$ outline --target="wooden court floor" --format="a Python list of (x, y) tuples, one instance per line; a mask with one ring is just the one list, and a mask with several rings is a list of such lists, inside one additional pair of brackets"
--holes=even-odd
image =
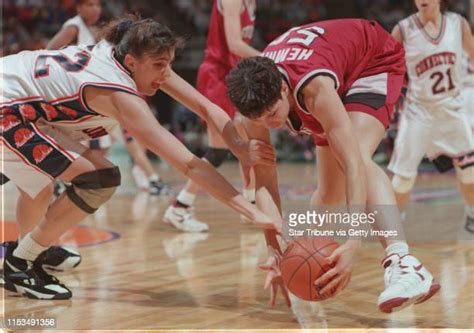
[[(459, 237), (444, 241), (428, 240), (416, 242), (410, 249), (430, 270), (442, 285), (441, 292), (428, 302), (389, 315), (379, 312), (376, 306), (377, 296), (383, 289), (382, 249), (378, 243), (365, 243), (349, 286), (337, 298), (318, 303), (309, 303), (293, 299), (293, 309), (288, 309), (281, 298), (273, 309), (268, 305), (269, 295), (263, 288), (265, 274), (257, 269), (257, 264), (266, 261), (266, 249), (262, 233), (258, 228), (239, 224), (239, 216), (207, 195), (198, 198), (196, 216), (210, 224), (210, 232), (205, 234), (183, 234), (162, 223), (160, 219), (170, 199), (149, 196), (144, 193), (137, 193), (130, 178), (130, 169), (128, 163), (123, 163), (123, 185), (109, 203), (61, 240), (67, 244), (79, 244), (83, 262), (73, 272), (56, 274), (73, 291), (73, 298), (69, 301), (34, 301), (5, 292), (2, 296), (4, 317), (55, 318), (58, 330), (195, 329), (330, 329), (353, 328), (359, 329), (382, 328), (444, 328), (474, 329), (474, 240), (463, 232), (463, 205), (456, 191), (454, 175), (423, 174), (419, 177), (414, 195), (415, 202), (409, 206), (407, 223), (409, 227), (425, 226), (420, 232), (446, 227)], [(313, 166), (305, 164), (286, 164), (279, 170), (285, 211), (306, 207), (312, 189), (316, 183)], [(14, 203), (17, 193), (10, 184), (4, 187), (3, 239), (12, 238), (15, 231)], [(240, 184), (235, 163), (224, 165), (222, 170), (236, 185)], [(184, 179), (172, 171), (161, 171), (177, 190)]]

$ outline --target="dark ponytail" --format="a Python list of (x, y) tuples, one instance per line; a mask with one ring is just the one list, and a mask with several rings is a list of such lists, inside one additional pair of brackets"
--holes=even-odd
[(129, 53), (136, 57), (140, 57), (145, 54), (152, 54), (159, 55), (171, 49), (181, 48), (184, 44), (184, 40), (173, 32), (166, 26), (157, 22), (152, 19), (141, 19), (136, 15), (127, 15), (112, 21), (103, 27), (100, 34), (100, 39), (104, 39), (115, 46), (116, 50), (116, 57), (122, 61), (126, 54)]

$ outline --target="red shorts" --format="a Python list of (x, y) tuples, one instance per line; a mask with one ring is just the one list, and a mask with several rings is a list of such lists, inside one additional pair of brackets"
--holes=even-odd
[[(360, 112), (368, 114), (376, 118), (387, 129), (389, 125), (397, 102), (400, 96), (404, 81), (406, 68), (405, 63), (405, 52), (401, 44), (393, 38), (380, 26), (376, 25), (375, 27), (379, 32), (381, 42), (380, 47), (373, 59), (368, 63), (367, 67), (351, 85), (341, 98), (347, 112)], [(316, 144), (321, 146), (328, 145), (328, 143), (324, 136), (315, 134), (313, 137)]]
[[(400, 95), (404, 80), (404, 75), (400, 74), (384, 73), (379, 74), (363, 78), (356, 80), (342, 100), (347, 112), (360, 112), (368, 114), (374, 117), (387, 129), (389, 126), (398, 99)], [(314, 143), (319, 146), (327, 146), (328, 142), (323, 135), (313, 134)]]
[(212, 102), (220, 107), (233, 119), (236, 112), (236, 109), (230, 100), (227, 95), (227, 87), (225, 83), (225, 76), (229, 73), (229, 69), (223, 67), (219, 64), (208, 62), (203, 62), (199, 68), (197, 79), (197, 90)]

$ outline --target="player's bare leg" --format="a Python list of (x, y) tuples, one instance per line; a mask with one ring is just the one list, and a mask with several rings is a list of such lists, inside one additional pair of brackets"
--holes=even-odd
[(456, 172), (460, 191), (464, 199), (465, 203), (465, 212), (466, 216), (465, 229), (470, 232), (474, 234), (474, 166), (470, 166), (462, 170), (456, 166)]
[(53, 194), (53, 183), (51, 183), (40, 192), (35, 198), (31, 198), (28, 194), (20, 189), (18, 189), (20, 194), (17, 201), (16, 212), (16, 217), (19, 228), (20, 238), (24, 237), (29, 232), (36, 226), (45, 215)]
[(111, 196), (120, 182), (120, 174), (113, 164), (99, 156), (95, 151), (87, 150), (68, 167), (58, 178), (61, 180), (73, 184), (71, 188), (61, 194), (48, 208), (40, 223), (34, 227), (32, 231), (22, 238), (13, 253), (6, 255), (6, 265), (10, 268), (10, 272), (4, 277), (9, 290), (15, 290), (31, 298), (44, 299), (66, 299), (71, 297), (71, 292), (55, 278), (47, 273), (35, 263), (40, 255), (55, 241), (71, 227), (83, 220), (86, 216), (96, 209)]
[[(49, 205), (53, 197), (53, 182), (40, 192), (35, 198), (31, 198), (27, 193), (18, 188), (20, 194), (17, 201), (16, 212), (16, 218), (19, 228), (19, 239), (22, 239), (27, 234), (32, 231), (35, 226), (40, 222), (47, 212)], [(70, 270), (78, 266), (81, 261), (81, 255), (73, 248), (62, 246), (50, 246), (40, 257), (39, 264), (46, 268), (58, 271), (65, 271)], [(3, 243), (7, 252), (13, 252), (17, 246), (17, 241)]]
[(397, 205), (401, 212), (402, 210), (402, 213), (405, 209), (410, 200), (411, 195), (411, 191), (406, 191), (408, 192), (394, 192), (395, 194)]
[[(433, 283), (433, 287), (430, 289), (433, 279), (430, 273), (420, 264), (418, 260), (409, 254), (408, 246), (404, 240), (403, 230), (399, 211), (396, 206), (396, 199), (389, 179), (385, 172), (372, 160), (372, 155), (384, 135), (384, 129), (380, 122), (372, 116), (358, 112), (349, 113), (359, 143), (362, 156), (368, 175), (368, 208), (382, 205), (386, 208), (377, 213), (376, 228), (383, 230), (395, 230), (400, 233), (398, 239), (381, 240), (386, 252), (386, 257), (383, 262), (386, 273), (386, 289), (379, 297), (379, 306), (382, 311), (389, 312), (400, 309), (410, 304), (427, 300), (439, 289), (439, 285)], [(319, 184), (318, 189), (313, 195), (313, 204), (320, 204), (327, 205), (331, 204), (344, 203), (345, 199), (344, 191), (345, 185), (343, 175), (329, 147), (317, 147), (318, 173)], [(403, 267), (408, 267), (402, 273), (399, 263), (403, 263)], [(415, 273), (423, 274), (423, 281), (419, 276)], [(323, 181), (329, 179), (333, 181)]]

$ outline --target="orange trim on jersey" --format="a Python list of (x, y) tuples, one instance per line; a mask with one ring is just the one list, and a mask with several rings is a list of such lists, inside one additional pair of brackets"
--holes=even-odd
[(73, 163), (76, 159), (64, 148), (53, 138), (49, 136), (40, 130), (36, 125), (32, 123), (31, 125), (35, 132), (46, 141), (49, 143), (59, 151), (63, 153), (63, 155), (67, 157)]
[(0, 102), (0, 106), (7, 106), (21, 102), (41, 101), (44, 100), (41, 96), (40, 96), (33, 96), (29, 97), (26, 97), (14, 99), (4, 102)]
[(0, 137), (0, 141), (4, 142), (7, 148), (15, 154), (26, 164), (30, 166), (34, 169), (45, 175), (49, 178), (53, 180), (56, 179), (50, 175), (42, 170), (38, 167), (33, 164), (29, 161), (12, 147), (4, 138), (5, 137)]
[(443, 13), (442, 16), (442, 23), (440, 31), (437, 37), (436, 38), (432, 38), (426, 31), (420, 19), (419, 19), (417, 13), (412, 16), (415, 23), (420, 30), (421, 30), (422, 34), (425, 38), (426, 39), (433, 44), (438, 45), (441, 41), (444, 35), (446, 28), (446, 17)]

